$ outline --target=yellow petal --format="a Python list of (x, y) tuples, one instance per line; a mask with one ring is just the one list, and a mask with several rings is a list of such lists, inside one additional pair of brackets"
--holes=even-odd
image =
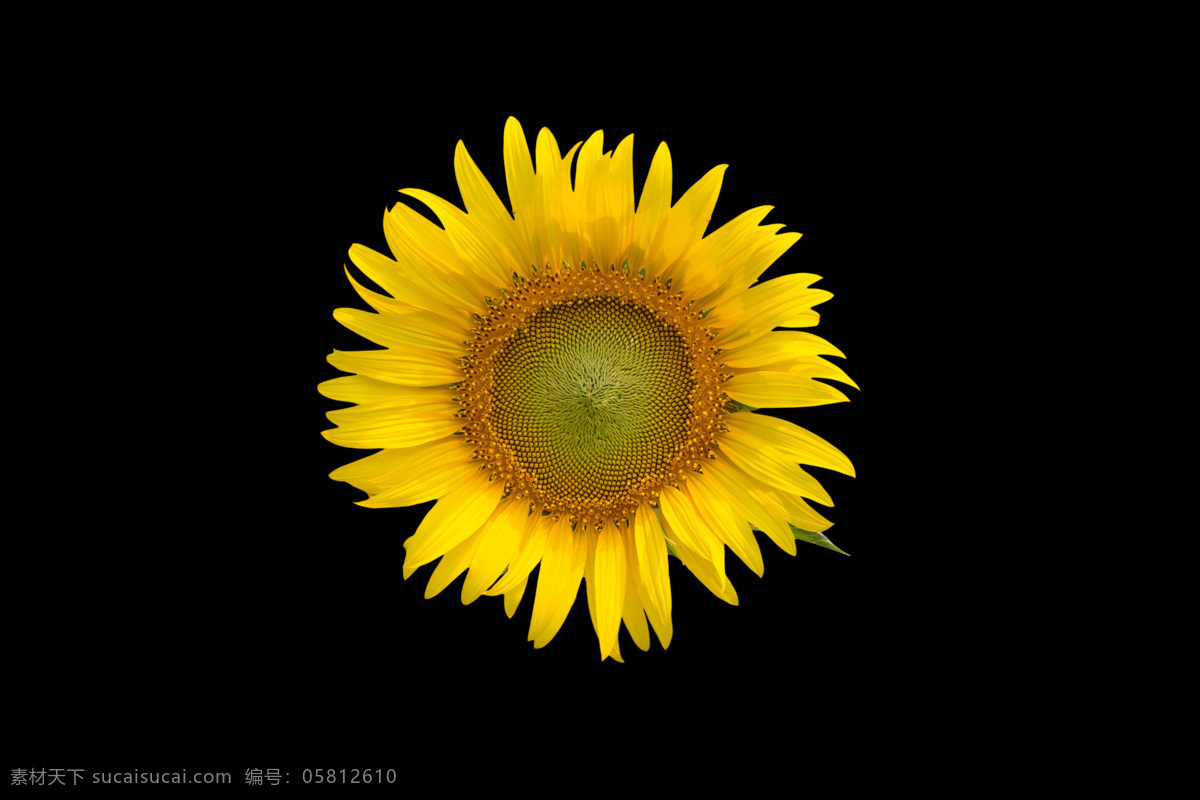
[(617, 230), (616, 220), (607, 213), (606, 200), (610, 161), (606, 154), (602, 154), (602, 132), (598, 131), (585, 144), (580, 153), (577, 169), (576, 190), (579, 206), (580, 219), (590, 252), (589, 262), (604, 266), (617, 266), (616, 258), (621, 238)]
[[(636, 272), (646, 268), (655, 239), (669, 212), (672, 198), (672, 168), (671, 157), (667, 145), (663, 141), (655, 152), (635, 213), (633, 246), (630, 257), (632, 270)], [(646, 278), (653, 278), (652, 273), (646, 272)]]
[(536, 149), (537, 163), (536, 174), (545, 178), (552, 177), (561, 165), (563, 161), (557, 141), (550, 130), (543, 127), (539, 132), (536, 142)]
[(725, 578), (723, 571), (718, 573), (714, 565), (685, 546), (677, 545), (676, 550), (682, 562), (710, 592), (731, 605), (738, 605), (738, 599), (732, 583)]
[(802, 331), (776, 331), (766, 333), (762, 337), (743, 346), (725, 349), (720, 355), (721, 362), (729, 367), (742, 368), (761, 368), (802, 357), (825, 355), (845, 356), (842, 352), (824, 339)]
[(576, 174), (574, 190), (579, 198), (579, 209), (584, 220), (591, 220), (596, 217), (597, 201), (603, 199), (602, 187), (605, 167), (603, 152), (603, 131), (596, 131), (585, 142), (579, 152), (576, 164)]
[[(418, 465), (406, 464), (400, 469), (386, 476), (377, 484), (359, 486), (366, 491), (377, 493), (355, 504), (368, 508), (383, 508), (415, 505), (444, 497), (461, 485), (463, 478), (473, 473), (478, 467), (477, 463), (458, 454), (435, 460), (428, 460)], [(468, 449), (460, 444), (457, 449), (462, 450)], [(452, 441), (460, 437), (451, 437)]]
[(535, 648), (540, 648), (550, 641), (560, 628), (575, 600), (585, 565), (587, 553), (587, 535), (576, 535), (564, 514), (551, 528), (546, 538), (546, 543), (540, 566), (530, 627), (529, 640), (533, 641)]
[(323, 431), (322, 435), (331, 442), (346, 447), (367, 449), (378, 448), (406, 448), (448, 437), (461, 427), (462, 422), (453, 416), (453, 405), (442, 403), (411, 407), (399, 407), (384, 403), (330, 412), (326, 415), (338, 424), (337, 428)]
[(511, 222), (512, 218), (487, 179), (478, 168), (468, 152), (464, 142), (460, 140), (455, 147), (454, 166), (456, 178), (463, 197), (464, 205), (468, 214), (490, 222), (507, 218)]
[(745, 438), (761, 442), (760, 446), (772, 447), (793, 458), (799, 463), (826, 468), (852, 476), (856, 474), (852, 463), (841, 451), (819, 436), (790, 422), (764, 414), (746, 413), (726, 415), (724, 422), (729, 429), (738, 429)]
[(524, 238), (531, 265), (540, 265), (543, 247), (537, 225), (537, 218), (535, 214), (534, 171), (524, 131), (516, 119), (510, 116), (506, 122), (504, 134), (504, 164), (511, 209), (519, 230)]
[(399, 262), (406, 262), (412, 265), (406, 273), (416, 285), (424, 287), (428, 296), (436, 297), (469, 313), (486, 311), (485, 294), (493, 289), (494, 280), (483, 271), (461, 257), (445, 231), (402, 203), (396, 203), (384, 218), (384, 231), (389, 247)]
[(753, 287), (713, 308), (706, 320), (708, 324), (723, 328), (715, 340), (717, 347), (728, 348), (747, 343), (779, 326), (798, 327), (816, 325), (820, 316), (811, 310), (813, 306), (831, 299), (833, 295), (828, 291), (810, 288), (812, 283), (820, 279), (817, 275), (800, 273), (779, 277)]
[(762, 555), (744, 516), (738, 513), (726, 503), (716, 497), (708, 486), (714, 482), (714, 477), (707, 475), (697, 476), (687, 482), (686, 489), (696, 507), (709, 519), (713, 521), (712, 529), (721, 541), (727, 546), (758, 576), (762, 577), (764, 570)]
[[(462, 307), (463, 298), (457, 295), (463, 288), (443, 285), (444, 279), (433, 270), (415, 267), (409, 262), (401, 263), (356, 243), (349, 250), (350, 260), (372, 281), (394, 298), (407, 305), (435, 313), (461, 330), (466, 330), (470, 317)], [(385, 213), (384, 235), (391, 233), (393, 242), (398, 235), (391, 213)]]
[(639, 582), (639, 568), (635, 548), (627, 539), (625, 548), (626, 556), (626, 574), (625, 593), (621, 617), (627, 630), (637, 646), (644, 651), (649, 650), (650, 640), (646, 615), (636, 587)]
[(711, 531), (710, 523), (695, 507), (690, 497), (682, 491), (671, 486), (666, 486), (659, 496), (659, 507), (662, 513), (662, 521), (670, 530), (672, 537), (715, 565), (721, 581), (725, 581), (724, 564), (724, 546)]
[[(386, 319), (405, 328), (421, 331), (428, 340), (423, 346), (433, 350), (443, 349), (438, 344), (443, 343), (454, 354), (465, 351), (465, 343), (470, 337), (466, 315), (438, 300), (433, 299), (433, 294), (424, 294), (409, 281), (410, 290), (402, 294), (403, 301), (392, 299), (366, 289), (357, 282), (347, 269), (347, 278), (360, 296)], [(356, 309), (338, 309), (334, 315), (338, 320), (340, 311), (354, 311), (361, 315), (367, 314)], [(363, 333), (366, 338), (379, 341), (370, 335)], [(346, 325), (354, 330), (354, 325)]]
[(429, 579), (424, 595), (425, 599), (431, 599), (443, 590), (468, 568), (474, 553), (485, 532), (481, 528), (465, 540), (448, 551), (439, 561)]
[(366, 491), (378, 492), (380, 485), (394, 486), (405, 483), (417, 476), (425, 474), (441, 465), (458, 466), (464, 470), (471, 459), (472, 448), (466, 445), (462, 437), (452, 436), (408, 448), (398, 449), (387, 449), (343, 466), (330, 473), (331, 479), (347, 482)]
[(772, 489), (767, 491), (771, 498), (783, 507), (790, 524), (803, 530), (815, 532), (822, 532), (831, 527), (833, 523), (826, 519), (808, 504), (803, 498), (779, 489)]
[(635, 201), (634, 196), (633, 163), (632, 158), (633, 136), (629, 135), (621, 141), (612, 156), (608, 171), (605, 196), (605, 215), (612, 219), (615, 231), (613, 245), (614, 253), (611, 257), (612, 263), (619, 267), (628, 258), (632, 240)]
[(506, 571), (484, 594), (491, 596), (505, 594), (518, 584), (526, 579), (542, 558), (548, 533), (553, 522), (550, 516), (543, 517), (541, 507), (535, 507), (527, 518), (525, 528), (514, 559), (510, 562)]
[(491, 240), (504, 251), (498, 260), (519, 270), (529, 263), (530, 255), (521, 238), (516, 224), (488, 181), (471, 158), (464, 144), (460, 139), (456, 148), (454, 163), (456, 176), (468, 215), (487, 231)]
[[(739, 273), (737, 278), (726, 283), (721, 289), (704, 300), (705, 305), (719, 309), (731, 300), (736, 300), (744, 288), (754, 283), (763, 273), (770, 266), (801, 238), (801, 233), (792, 232), (776, 235), (781, 226), (763, 226), (760, 230), (769, 237), (756, 249), (743, 252), (739, 258), (736, 267)], [(813, 313), (811, 322), (800, 323), (794, 326), (804, 326), (816, 324), (817, 315)], [(774, 327), (783, 323), (777, 322), (767, 328)]]
[(462, 590), (462, 603), (468, 604), (474, 601), (498, 579), (516, 554), (528, 520), (529, 505), (527, 501), (510, 498), (499, 505), (493, 517), (484, 527), (485, 536), (475, 551), (470, 566), (470, 572), (464, 582)]
[(716, 302), (703, 302), (730, 283), (738, 290), (743, 289), (749, 284), (742, 277), (743, 269), (739, 266), (746, 254), (751, 253), (773, 235), (773, 231), (757, 225), (771, 210), (772, 206), (761, 206), (744, 212), (701, 240), (685, 257), (689, 263), (684, 269), (689, 278), (689, 290), (701, 303), (701, 308), (712, 308)]
[[(857, 383), (850, 378), (841, 367), (816, 356), (798, 358), (760, 371), (783, 371), (808, 378), (819, 378), (833, 380), (858, 388)], [(735, 375), (757, 370), (731, 369)]]
[(606, 524), (598, 532), (594, 556), (595, 562), (594, 568), (596, 585), (596, 628), (602, 660), (613, 649), (620, 626), (626, 586), (626, 560), (624, 534), (615, 524)]
[(766, 503), (757, 495), (751, 493), (747, 488), (757, 483), (751, 477), (726, 460), (718, 459), (705, 467), (715, 480), (709, 486), (718, 500), (727, 503), (746, 519), (762, 530), (782, 549), (790, 555), (796, 555), (795, 539), (787, 523), (787, 515), (781, 508)]
[(475, 532), (488, 519), (499, 502), (504, 490), (503, 481), (489, 481), (485, 469), (470, 476), (458, 488), (441, 498), (426, 515), (414, 534), (403, 543), (407, 552), (405, 565), (414, 569), (440, 556)]
[(511, 619), (516, 611), (522, 598), (527, 585), (527, 578), (523, 578), (504, 594), (504, 606), (506, 615)]
[(348, 254), (352, 262), (372, 281), (394, 298), (412, 307), (432, 311), (450, 320), (455, 320), (460, 327), (467, 325), (468, 314), (459, 307), (463, 298), (459, 297), (460, 289), (445, 283), (437, 271), (427, 268), (423, 261), (414, 262), (399, 230), (393, 214), (385, 212), (383, 228), (390, 244), (394, 243), (393, 251), (400, 251), (396, 261), (359, 244), (352, 245)]
[(407, 387), (393, 386), (394, 394), (385, 399), (327, 412), (326, 416), (330, 421), (342, 426), (351, 427), (386, 426), (395, 419), (414, 413), (432, 412), (453, 416), (458, 409), (458, 404), (452, 399), (450, 390), (444, 387)]
[(650, 254), (647, 263), (647, 276), (660, 274), (686, 285), (688, 278), (686, 271), (687, 261), (683, 258), (701, 239), (711, 218), (727, 165), (719, 165), (711, 170), (692, 186), (668, 213), (665, 228), (654, 252)]
[(520, 260), (505, 248), (484, 227), (447, 201), (427, 191), (416, 189), (402, 189), (401, 192), (420, 200), (432, 210), (442, 224), (455, 250), (461, 268), (474, 270), (485, 285), (490, 296), (497, 296), (498, 287), (509, 284), (513, 273), (521, 269)]
[[(597, 620), (596, 583), (594, 570), (595, 566), (595, 551), (596, 533), (594, 529), (585, 532), (583, 522), (578, 524), (577, 535), (586, 535), (588, 540), (586, 545), (587, 553), (584, 569), (584, 576), (585, 592), (588, 610), (593, 629), (599, 632), (599, 626)], [(601, 649), (601, 660), (606, 659), (611, 648), (607, 651)]]
[(385, 401), (401, 398), (411, 399), (411, 405), (422, 405), (442, 397), (450, 398), (450, 392), (445, 387), (404, 387), (359, 375), (351, 375), (328, 380), (318, 384), (317, 389), (319, 393), (328, 398), (339, 401), (353, 403), (369, 403)]
[(645, 615), (658, 637), (663, 648), (668, 648), (673, 636), (673, 622), (670, 615), (663, 617), (654, 609), (647, 604), (645, 590), (639, 580), (635, 587)]
[(662, 617), (670, 619), (671, 613), (671, 593), (668, 566), (668, 555), (665, 538), (656, 514), (647, 504), (643, 503), (636, 511), (633, 522), (633, 536), (640, 579), (646, 590), (646, 605), (650, 606)]
[(580, 234), (578, 202), (571, 185), (571, 168), (570, 164), (581, 144), (577, 144), (569, 150), (562, 163), (555, 171), (552, 180), (548, 183), (545, 208), (553, 239), (557, 260), (567, 262), (573, 266), (580, 264), (589, 254), (585, 254), (580, 245)]
[(537, 167), (534, 179), (533, 220), (534, 227), (538, 234), (541, 250), (535, 250), (536, 265), (558, 264), (562, 259), (558, 243), (558, 232), (554, 229), (551, 205), (552, 188), (555, 184), (557, 174), (563, 167), (563, 160), (556, 140), (548, 129), (544, 128), (539, 131), (535, 146)]
[(720, 444), (722, 452), (728, 455), (738, 467), (757, 480), (771, 487), (816, 500), (828, 506), (833, 506), (831, 498), (816, 480), (774, 447), (762, 444), (761, 440), (746, 435), (741, 427), (735, 427), (721, 435)]
[(347, 278), (358, 295), (379, 313), (388, 313), (396, 315), (410, 314), (416, 309), (390, 297), (379, 294), (364, 287), (353, 277), (348, 268), (343, 265)]
[(455, 357), (466, 355), (467, 348), (462, 339), (451, 340), (440, 334), (431, 331), (432, 325), (426, 324), (429, 314), (415, 314), (402, 317), (392, 315), (376, 314), (352, 308), (338, 308), (332, 314), (336, 320), (354, 332), (386, 348), (421, 348)]
[[(600, 628), (597, 613), (598, 600), (597, 595), (597, 583), (595, 573), (595, 549), (596, 537), (595, 533), (589, 533), (588, 554), (585, 564), (584, 575), (588, 609), (593, 627), (599, 634)], [(623, 663), (619, 648), (619, 640), (615, 635), (611, 648), (606, 651), (601, 649), (601, 660), (611, 657), (618, 662)], [(621, 614), (625, 613), (624, 606)]]
[(754, 408), (775, 408), (816, 406), (840, 402), (849, 402), (849, 398), (837, 389), (813, 379), (810, 375), (800, 372), (755, 371), (739, 374), (722, 384), (721, 388), (731, 398)]
[(724, 546), (711, 529), (712, 522), (703, 515), (695, 506), (689, 495), (678, 489), (669, 486), (664, 488), (659, 498), (659, 508), (662, 513), (661, 520), (671, 539), (680, 545), (686, 547), (698, 556), (711, 562), (718, 580), (723, 588), (726, 578), (724, 564)]
[[(393, 297), (411, 297), (413, 291), (405, 291), (407, 276), (406, 271), (400, 263), (360, 244), (353, 244), (348, 252), (349, 258), (368, 278)], [(413, 298), (419, 302), (420, 298)]]
[(385, 215), (384, 224), (385, 237), (397, 261), (412, 266), (404, 273), (414, 277), (422, 271), (433, 273), (448, 272), (452, 274), (475, 274), (462, 264), (447, 232), (406, 204), (397, 202)]
[(406, 350), (333, 351), (327, 358), (328, 362), (339, 370), (364, 375), (379, 380), (404, 386), (443, 386), (459, 382), (465, 377), (461, 369), (448, 355), (423, 350), (412, 349)]

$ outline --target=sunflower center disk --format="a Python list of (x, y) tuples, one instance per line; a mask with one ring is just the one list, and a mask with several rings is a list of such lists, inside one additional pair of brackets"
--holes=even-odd
[(689, 355), (682, 337), (647, 308), (620, 304), (615, 298), (596, 298), (542, 310), (509, 342), (496, 359), (491, 420), (497, 437), (508, 445), (533, 482), (547, 496), (571, 504), (608, 504), (628, 494), (630, 490), (668, 469), (684, 448), (690, 429), (689, 400), (694, 383)]
[(511, 492), (551, 511), (612, 520), (628, 514), (640, 501), (654, 502), (665, 483), (677, 483), (707, 455), (721, 419), (723, 398), (710, 334), (686, 302), (660, 285), (617, 270), (586, 270), (543, 273), (532, 281), (518, 281), (513, 292), (482, 321), (463, 369), (469, 378), (460, 386), (466, 436)]

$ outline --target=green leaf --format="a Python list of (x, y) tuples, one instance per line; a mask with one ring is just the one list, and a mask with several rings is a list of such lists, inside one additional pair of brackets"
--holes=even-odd
[(669, 555), (681, 560), (682, 560), (679, 555), (672, 543), (667, 539), (666, 544)]
[(805, 531), (789, 524), (795, 538), (798, 540), (809, 542), (848, 556), (850, 555), (833, 544), (830, 539), (821, 533)]
[(751, 412), (759, 410), (734, 400), (730, 399), (726, 404), (726, 407), (733, 406), (733, 410), (735, 413), (740, 412)]

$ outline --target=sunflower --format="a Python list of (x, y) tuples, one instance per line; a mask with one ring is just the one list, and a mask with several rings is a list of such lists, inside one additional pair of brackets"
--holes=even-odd
[(617, 635), (622, 621), (637, 647), (649, 649), (651, 626), (665, 649), (672, 639), (672, 604), (668, 560), (673, 555), (715, 595), (734, 605), (738, 597), (725, 571), (726, 546), (761, 577), (764, 568), (756, 531), (793, 556), (798, 538), (833, 547), (823, 533), (832, 524), (809, 504), (833, 505), (829, 495), (800, 464), (855, 474), (842, 452), (809, 431), (755, 409), (822, 405), (849, 399), (821, 378), (856, 385), (824, 356), (843, 354), (827, 341), (801, 330), (819, 322), (814, 307), (833, 295), (814, 286), (816, 274), (792, 274), (756, 284), (760, 275), (801, 237), (761, 223), (772, 207), (752, 208), (705, 237), (726, 167), (716, 166), (672, 205), (672, 165), (666, 144), (659, 144), (635, 209), (631, 135), (605, 153), (601, 131), (562, 155), (553, 134), (542, 128), (536, 142), (536, 170), (520, 123), (509, 117), (504, 132), (504, 161), (511, 214), (459, 141), (453, 163), (466, 211), (424, 190), (401, 190), (430, 208), (441, 227), (400, 202), (383, 215), (390, 257), (355, 244), (348, 258), (387, 295), (366, 288), (345, 270), (358, 295), (375, 310), (338, 309), (334, 319), (384, 349), (333, 352), (327, 360), (346, 375), (320, 384), (322, 395), (356, 405), (329, 413), (328, 440), (344, 447), (379, 450), (330, 474), (366, 492), (362, 507), (387, 508), (436, 501), (405, 545), (404, 579), (437, 559), (425, 593), (431, 598), (465, 572), (461, 601), (501, 595), (510, 618), (524, 595), (532, 570), (540, 564), (528, 637), (538, 649), (555, 637), (574, 603), (582, 578), (601, 657), (621, 660)]

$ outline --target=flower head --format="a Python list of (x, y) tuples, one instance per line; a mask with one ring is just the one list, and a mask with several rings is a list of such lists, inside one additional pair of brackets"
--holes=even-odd
[(535, 167), (519, 122), (507, 120), (503, 154), (511, 214), (459, 142), (454, 165), (466, 211), (420, 189), (403, 191), (432, 209), (441, 227), (399, 202), (384, 217), (390, 257), (355, 244), (349, 259), (387, 295), (369, 290), (347, 275), (372, 312), (339, 308), (334, 318), (385, 349), (332, 353), (330, 363), (351, 375), (320, 384), (323, 395), (357, 405), (328, 413), (337, 427), (323, 433), (334, 444), (380, 451), (331, 473), (368, 493), (361, 505), (380, 509), (438, 500), (406, 543), (405, 577), (437, 560), (425, 595), (437, 594), (465, 571), (462, 602), (501, 594), (512, 617), (534, 568), (539, 566), (529, 637), (540, 648), (558, 633), (583, 578), (602, 657), (620, 658), (617, 634), (622, 620), (636, 645), (647, 650), (652, 626), (665, 648), (673, 635), (668, 555), (674, 555), (719, 598), (738, 602), (725, 570), (726, 546), (760, 576), (764, 570), (756, 530), (793, 556), (797, 537), (831, 546), (821, 533), (831, 525), (808, 502), (833, 503), (802, 463), (854, 474), (843, 453), (812, 433), (754, 409), (819, 405), (848, 399), (820, 378), (855, 385), (826, 355), (843, 355), (832, 344), (801, 330), (819, 321), (813, 307), (833, 296), (812, 286), (820, 277), (799, 273), (756, 284), (762, 272), (801, 237), (761, 223), (771, 207), (754, 208), (704, 237), (726, 167), (712, 169), (672, 206), (671, 157), (660, 144), (635, 208), (631, 136), (606, 153), (600, 131), (563, 156), (548, 129), (538, 133)]

